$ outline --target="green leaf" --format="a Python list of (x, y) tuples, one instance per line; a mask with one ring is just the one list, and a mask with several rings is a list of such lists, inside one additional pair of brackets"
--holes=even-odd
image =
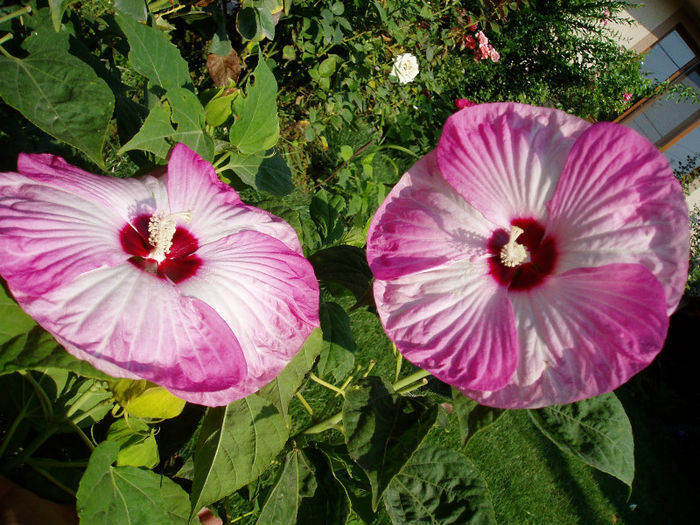
[(634, 476), (634, 447), (632, 429), (625, 410), (613, 392), (566, 405), (556, 405), (528, 412), (537, 427), (561, 449), (581, 458), (588, 465), (616, 477), (631, 487)]
[(418, 397), (405, 397), (397, 394), (389, 384), (380, 377), (370, 376), (361, 380), (347, 392), (342, 412), (346, 443), (351, 458), (362, 467), (370, 481), (372, 489), (372, 508), (376, 510), (380, 498), (391, 481), (413, 454), (435, 423), (438, 413), (438, 406)]
[(346, 145), (342, 145), (340, 149), (340, 155), (343, 160), (347, 162), (353, 156), (354, 152), (352, 147)]
[(166, 93), (162, 102), (154, 105), (139, 132), (120, 149), (120, 153), (136, 149), (148, 151), (155, 154), (161, 158), (165, 159), (171, 147), (171, 143), (182, 142), (198, 153), (204, 160), (213, 161), (214, 147), (213, 139), (204, 131), (204, 109), (195, 95), (185, 88), (175, 88)]
[(86, 470), (81, 480), (77, 494), (77, 510), (81, 525), (103, 525), (109, 523), (118, 523), (122, 525), (145, 525), (186, 524), (189, 510), (186, 492), (175, 483), (168, 478), (147, 470), (134, 467), (112, 467), (118, 455), (120, 445), (111, 441), (104, 441), (92, 453)]
[(51, 17), (54, 29), (57, 33), (60, 29), (63, 16), (66, 9), (71, 2), (76, 0), (49, 0), (49, 5), (51, 12)]
[(116, 19), (119, 26), (126, 36), (130, 47), (128, 58), (129, 62), (137, 72), (149, 79), (154, 85), (159, 86), (164, 90), (183, 87), (191, 83), (187, 62), (182, 57), (179, 51), (168, 39), (166, 33), (155, 28), (140, 23), (129, 15), (125, 15), (117, 12)]
[(461, 524), (480, 525), (495, 524), (496, 520), (493, 506), (487, 486), (474, 466), (466, 457), (456, 451), (435, 447), (426, 447), (418, 450), (391, 482), (384, 495), (385, 507), (393, 523), (437, 525)]
[(227, 95), (219, 94), (211, 99), (206, 105), (204, 109), (206, 122), (212, 126), (219, 126), (225, 123), (228, 118), (232, 116), (232, 101), (238, 94), (236, 91)]
[(317, 278), (322, 281), (337, 283), (349, 289), (359, 301), (370, 289), (373, 276), (366, 259), (365, 250), (354, 246), (340, 245), (318, 251), (309, 257)]
[(214, 143), (212, 139), (204, 130), (205, 122), (204, 109), (195, 94), (184, 88), (178, 88), (167, 91), (166, 98), (172, 107), (172, 121), (176, 126), (176, 130), (172, 137), (174, 141), (184, 143), (200, 155), (203, 159), (212, 162), (214, 154)]
[(154, 432), (146, 423), (138, 419), (129, 419), (121, 418), (112, 423), (107, 433), (107, 440), (117, 442), (120, 448), (117, 458), (117, 466), (124, 466), (145, 467), (150, 469), (156, 466), (159, 462), (159, 454)]
[[(0, 345), (3, 345), (10, 340), (27, 332), (37, 325), (32, 318), (22, 310), (18, 304), (13, 300), (6, 290), (4, 286), (0, 286), (0, 318), (3, 322), (0, 326)], [(0, 370), (1, 370), (3, 359), (5, 352), (3, 351), (0, 355)], [(1, 280), (0, 285), (5, 284)]]
[(325, 59), (319, 64), (318, 69), (319, 76), (323, 78), (328, 78), (332, 76), (335, 71), (338, 58), (338, 55), (329, 55), (329, 57)]
[(148, 11), (144, 0), (114, 0), (114, 8), (122, 13), (130, 16), (136, 20), (144, 22), (147, 20)]
[(273, 404), (285, 418), (287, 427), (291, 428), (288, 412), (289, 403), (301, 385), (306, 375), (312, 367), (321, 350), (322, 344), (322, 335), (321, 328), (316, 328), (309, 336), (297, 354), (278, 376), (259, 391), (257, 395)]
[(317, 368), (319, 375), (323, 378), (332, 374), (337, 381), (342, 381), (354, 367), (355, 359), (354, 355), (355, 345), (350, 327), (350, 318), (340, 304), (330, 302), (321, 304), (320, 313), (321, 327), (323, 331), (323, 347)]
[(268, 150), (276, 144), (279, 137), (279, 125), (277, 117), (277, 83), (265, 60), (261, 58), (253, 74), (255, 78), (254, 84), (248, 83), (245, 97), (239, 96), (233, 102), (233, 108), (236, 119), (230, 131), (230, 141), (244, 156)]
[(262, 25), (259, 11), (255, 7), (249, 6), (244, 6), (238, 11), (236, 19), (236, 27), (239, 33), (244, 39), (252, 41), (257, 41), (262, 39)]
[(185, 401), (175, 396), (164, 388), (146, 380), (119, 379), (110, 383), (110, 388), (117, 402), (131, 415), (138, 418), (166, 419), (178, 416), (184, 408)]
[(351, 459), (345, 446), (322, 446), (320, 449), (327, 461), (333, 478), (339, 483), (351, 505), (352, 511), (358, 515), (365, 523), (373, 523), (376, 515), (372, 508), (372, 489), (368, 478), (360, 466)]
[(250, 155), (240, 155), (232, 152), (228, 167), (233, 170), (244, 183), (259, 190), (278, 196), (289, 195), (294, 189), (291, 171), (276, 147), (266, 151)]
[(23, 46), (30, 54), (22, 59), (0, 56), (0, 97), (35, 125), (48, 134), (84, 152), (92, 160), (104, 168), (102, 151), (115, 103), (113, 93), (104, 81), (98, 77), (90, 66), (68, 53), (68, 32), (63, 30), (57, 33), (48, 23), (34, 27), (34, 33), (24, 41)]
[(309, 209), (312, 217), (323, 240), (324, 244), (331, 244), (342, 237), (344, 230), (344, 225), (340, 216), (340, 212), (345, 203), (341, 195), (332, 195), (328, 192), (324, 190), (320, 190), (314, 196), (311, 201)]
[(263, 7), (258, 7), (258, 11), (260, 23), (260, 28), (262, 32), (262, 35), (270, 40), (273, 40), (275, 35), (275, 23), (272, 15), (269, 10)]
[[(349, 500), (342, 485), (337, 481), (331, 472), (329, 462), (324, 454), (313, 448), (308, 448), (303, 451), (314, 468), (317, 487), (312, 497), (307, 497), (302, 499), (298, 514), (304, 517), (303, 523), (330, 525), (345, 525), (350, 512)], [(355, 465), (352, 461), (348, 463)]]
[(285, 459), (285, 463), (281, 470), (280, 476), (271, 491), (260, 512), (256, 525), (296, 525), (298, 513), (302, 499), (313, 496), (317, 488), (317, 484), (314, 474), (314, 469), (310, 462), (300, 450), (295, 449), (288, 453)]
[(172, 136), (174, 132), (170, 119), (171, 112), (167, 105), (160, 103), (156, 103), (151, 109), (142, 126), (138, 133), (131, 138), (127, 143), (122, 146), (118, 153), (122, 154), (127, 151), (140, 150), (151, 152), (163, 159), (166, 159), (171, 146), (166, 139)]
[(256, 394), (252, 395), (223, 407), (209, 408), (204, 418), (195, 451), (195, 468), (192, 485), (191, 504), (192, 516), (202, 507), (222, 498), (256, 479), (270, 464), (283, 447), (288, 437), (288, 432), (284, 418), (273, 404)]
[(496, 408), (480, 405), (457, 390), (453, 388), (452, 393), (454, 413), (459, 423), (461, 442), (462, 447), (466, 446), (467, 442), (480, 430), (491, 424), (503, 414), (505, 410)]

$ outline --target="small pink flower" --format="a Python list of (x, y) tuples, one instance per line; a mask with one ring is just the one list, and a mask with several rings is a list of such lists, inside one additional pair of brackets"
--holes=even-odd
[(472, 50), (476, 49), (477, 45), (477, 42), (472, 35), (466, 35), (463, 40), (463, 46), (467, 48), (468, 49)]
[(610, 12), (608, 9), (604, 9), (602, 12), (603, 16), (604, 16), (603, 23), (605, 26), (609, 23), (610, 19)]
[(575, 401), (613, 390), (652, 361), (664, 343), (669, 318), (683, 294), (688, 268), (689, 236), (687, 204), (665, 157), (650, 142), (627, 127), (605, 122), (592, 124), (561, 111), (512, 103), (495, 103), (456, 112), (447, 120), (436, 150), (419, 160), (398, 182), (374, 216), (368, 232), (367, 257), (373, 274), (375, 303), (385, 331), (406, 358), (482, 404), (506, 408), (532, 408)]
[(487, 45), (489, 41), (483, 31), (479, 31), (476, 36), (479, 42), (480, 46), (485, 46)]
[(126, 179), (97, 176), (81, 170), (52, 155), (19, 155), (17, 172), (0, 173), (0, 272), (18, 303), (70, 353), (112, 376), (150, 380), (189, 402), (212, 406), (223, 405), (252, 393), (276, 377), (297, 352), (311, 331), (318, 326), (318, 285), (311, 265), (304, 259), (297, 235), (287, 223), (265, 211), (243, 204), (235, 190), (219, 180), (212, 166), (183, 144), (174, 146), (165, 175)]
[(461, 98), (459, 99), (455, 99), (454, 103), (457, 109), (463, 109), (468, 107), (472, 107), (478, 105), (478, 104), (469, 100), (465, 98)]
[(501, 57), (497, 50), (494, 48), (492, 46), (489, 52), (489, 56), (492, 61), (494, 63), (499, 61)]
[(480, 55), (480, 59), (486, 59), (490, 58), (492, 49), (494, 48), (489, 44), (485, 44), (487, 45), (481, 45), (478, 50)]
[(631, 93), (623, 93), (623, 99), (626, 103), (627, 102), (633, 97), (633, 94)]
[[(471, 25), (469, 25), (468, 29), (473, 32), (477, 30), (478, 27), (478, 23), (474, 23)], [(469, 17), (467, 17), (466, 24), (470, 24), (472, 21), (473, 20)]]

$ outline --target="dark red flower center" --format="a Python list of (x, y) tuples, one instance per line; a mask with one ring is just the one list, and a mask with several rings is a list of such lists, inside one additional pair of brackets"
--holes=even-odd
[(179, 224), (176, 228), (172, 238), (172, 244), (164, 259), (160, 262), (150, 256), (155, 248), (149, 242), (149, 229), (150, 215), (144, 214), (135, 218), (132, 222), (125, 225), (120, 232), (120, 241), (125, 252), (130, 255), (129, 262), (135, 266), (162, 279), (169, 278), (173, 283), (178, 283), (194, 275), (202, 263), (201, 259), (194, 253), (199, 247), (197, 239), (185, 228)]
[(512, 290), (528, 290), (540, 284), (554, 270), (557, 258), (556, 243), (552, 237), (545, 237), (544, 227), (531, 217), (512, 220), (511, 226), (520, 228), (524, 231), (515, 239), (517, 243), (525, 247), (529, 257), (525, 262), (514, 267), (510, 267), (502, 262), (501, 253), (502, 249), (509, 243), (510, 233), (504, 229), (495, 230), (488, 243), (488, 249), (491, 256), (489, 260), (490, 272), (496, 281)]

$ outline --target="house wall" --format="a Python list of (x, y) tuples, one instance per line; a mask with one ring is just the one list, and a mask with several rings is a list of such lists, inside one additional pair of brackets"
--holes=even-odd
[[(636, 21), (634, 25), (618, 24), (611, 24), (610, 28), (619, 33), (621, 42), (628, 48), (640, 52), (644, 52), (669, 31), (674, 26), (682, 21), (687, 21), (688, 17), (695, 18), (696, 22), (700, 23), (700, 0), (646, 0), (641, 7), (626, 9), (621, 14)], [(693, 34), (696, 40), (700, 40), (700, 33)]]

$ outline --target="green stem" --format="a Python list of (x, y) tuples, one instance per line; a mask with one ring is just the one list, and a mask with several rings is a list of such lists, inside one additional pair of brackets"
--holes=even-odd
[(7, 473), (16, 467), (23, 465), (58, 429), (58, 425), (52, 423), (45, 432), (39, 435), (24, 449), (22, 453), (4, 464), (0, 470), (3, 473)]
[(255, 514), (255, 511), (251, 511), (231, 520), (230, 523), (231, 524), (232, 524), (245, 518), (254, 514)]
[[(396, 392), (402, 394), (410, 392), (425, 385), (427, 382), (424, 378), (430, 374), (428, 371), (421, 369), (416, 372), (396, 382), (392, 386)], [(301, 434), (316, 434), (332, 428), (337, 428), (342, 418), (342, 411), (302, 431)]]
[(342, 412), (340, 412), (327, 419), (313, 426), (308, 428), (301, 433), (305, 434), (317, 434), (334, 427), (338, 425), (342, 419)]
[(295, 396), (296, 396), (310, 415), (313, 416), (313, 410), (311, 407), (300, 392), (296, 392)]
[(312, 380), (321, 385), (343, 396), (345, 396), (345, 392), (339, 388), (317, 377), (315, 374), (311, 373), (309, 376)]
[(78, 435), (82, 439), (89, 449), (91, 451), (95, 450), (95, 446), (87, 436), (74, 421), (68, 419), (67, 423)]
[(0, 24), (11, 19), (27, 14), (31, 12), (31, 6), (26, 6), (0, 17)]
[(12, 39), (13, 37), (12, 33), (8, 33), (6, 34), (0, 38), (0, 45)]
[(45, 419), (50, 422), (53, 421), (54, 417), (52, 405), (46, 393), (33, 376), (31, 371), (23, 371), (25, 370), (17, 372), (31, 384), (39, 400)]
[(28, 405), (26, 403), (20, 412), (15, 419), (10, 427), (7, 431), (0, 446), (0, 458), (4, 455), (5, 451), (11, 440), (14, 433), (18, 427), (21, 422), (25, 419), (27, 411), (26, 410)]
[(392, 386), (397, 391), (402, 389), (430, 375), (430, 372), (420, 369), (418, 371), (400, 380), (395, 382)]
[(53, 476), (43, 469), (29, 462), (27, 462), (28, 465), (42, 476), (55, 485), (70, 495), (74, 498), (76, 497), (76, 492), (71, 489), (57, 479)]

